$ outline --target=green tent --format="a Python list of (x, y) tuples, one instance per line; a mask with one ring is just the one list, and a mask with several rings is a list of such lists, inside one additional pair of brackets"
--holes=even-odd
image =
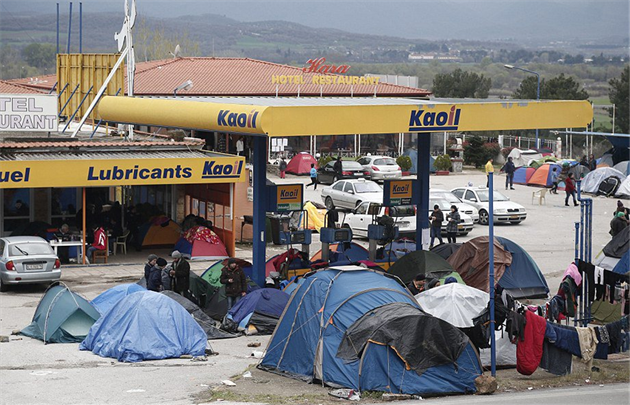
[(90, 302), (72, 291), (64, 284), (56, 283), (49, 287), (40, 301), (31, 324), (22, 330), (20, 334), (44, 341), (46, 343), (72, 343), (84, 341), (91, 327), (100, 316), (99, 312), (94, 308)]
[(209, 267), (200, 277), (211, 285), (218, 288), (222, 286), (220, 282), (221, 271), (224, 266), (224, 260), (218, 261)]
[(415, 276), (421, 273), (426, 274), (431, 274), (440, 278), (455, 271), (453, 267), (439, 255), (430, 251), (418, 250), (409, 253), (396, 260), (389, 269), (388, 273), (398, 276), (406, 285), (413, 280)]

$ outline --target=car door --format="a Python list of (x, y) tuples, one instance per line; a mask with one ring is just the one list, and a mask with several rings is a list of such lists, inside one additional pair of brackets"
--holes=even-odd
[(333, 182), (334, 174), (333, 165), (332, 167), (333, 162), (330, 162), (323, 167), (319, 169), (318, 174), (318, 181), (321, 183), (328, 184), (332, 184)]
[(349, 219), (349, 224), (355, 235), (363, 237), (367, 237), (367, 228), (371, 221), (371, 216), (367, 213), (371, 203), (365, 202), (358, 206), (352, 215)]
[(333, 201), (333, 204), (337, 207), (341, 207), (343, 203), (342, 199), (343, 197), (343, 192), (344, 186), (346, 182), (344, 181), (338, 181), (338, 182), (332, 185), (330, 189), (330, 196)]
[(341, 201), (339, 205), (346, 208), (354, 209), (356, 206), (356, 197), (353, 185), (351, 182), (344, 182), (343, 192), (339, 194), (341, 194), (340, 201)]

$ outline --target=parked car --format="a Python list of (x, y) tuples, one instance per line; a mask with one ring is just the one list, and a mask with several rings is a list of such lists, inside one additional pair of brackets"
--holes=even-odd
[[(450, 191), (441, 189), (435, 189), (431, 188), (430, 191), (430, 198), (434, 198), (443, 199), (447, 200), (451, 205), (456, 205), (460, 214), (464, 214), (468, 215), (472, 218), (474, 223), (479, 223), (479, 210), (474, 206), (464, 202), (458, 197)], [(432, 206), (428, 208), (432, 209)]]
[[(367, 201), (360, 204), (351, 212), (340, 216), (339, 221), (339, 226), (351, 228), (354, 236), (367, 238), (368, 234), (368, 225), (374, 223), (374, 220), (380, 216), (394, 214), (389, 208), (383, 207), (381, 203)], [(396, 214), (393, 217), (396, 225), (399, 229), (399, 237), (405, 237), (415, 239), (416, 233), (416, 208), (412, 205), (395, 207)]]
[(335, 208), (340, 208), (353, 209), (358, 206), (363, 202), (367, 201), (381, 203), (383, 199), (383, 190), (378, 184), (372, 181), (363, 179), (353, 179), (349, 180), (339, 180), (330, 186), (322, 188), (321, 197), (328, 211)]
[[(507, 223), (518, 224), (527, 218), (526, 210), (522, 205), (510, 201), (509, 198), (497, 191), (493, 191), (494, 210), (494, 223)], [(479, 209), (479, 222), (484, 225), (489, 224), (489, 190), (485, 187), (462, 187), (451, 190), (456, 196)]]
[[(446, 229), (448, 222), (446, 219), (447, 214), (450, 212), (450, 208), (453, 204), (446, 199), (436, 198), (430, 195), (429, 206), (429, 213), (432, 211), (434, 206), (437, 205), (439, 206), (444, 215), (444, 219), (442, 223), (441, 232), (445, 236), (447, 232)], [(474, 226), (474, 222), (472, 218), (468, 215), (460, 211), (460, 217), (461, 221), (458, 225), (457, 235), (462, 236), (466, 236), (472, 230)]]
[(364, 156), (357, 160), (369, 174), (371, 180), (375, 181), (402, 179), (402, 171), (394, 158), (386, 156)]
[(356, 161), (342, 160), (342, 171), (341, 176), (335, 172), (334, 167), (335, 162), (334, 160), (321, 167), (318, 170), (318, 179), (319, 183), (328, 184), (332, 184), (341, 179), (369, 179), (369, 173)]
[(40, 237), (26, 236), (16, 236), (14, 237), (6, 237), (0, 238), (0, 291), (6, 292), (9, 286), (19, 284), (48, 283), (59, 280), (61, 276), (61, 262), (48, 242)]

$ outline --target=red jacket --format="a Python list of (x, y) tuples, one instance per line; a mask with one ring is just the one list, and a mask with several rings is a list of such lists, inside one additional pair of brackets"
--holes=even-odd
[(565, 191), (570, 193), (576, 191), (575, 186), (574, 180), (568, 177), (565, 180)]
[(95, 231), (94, 236), (94, 242), (92, 246), (99, 250), (103, 250), (107, 249), (107, 241), (106, 234), (103, 228), (101, 227), (100, 227)]
[(525, 311), (526, 322), (524, 334), (524, 340), (517, 343), (517, 371), (524, 375), (530, 375), (534, 373), (540, 364), (543, 350), (543, 342), (546, 329), (546, 321), (543, 317), (539, 316), (528, 310), (529, 311)]

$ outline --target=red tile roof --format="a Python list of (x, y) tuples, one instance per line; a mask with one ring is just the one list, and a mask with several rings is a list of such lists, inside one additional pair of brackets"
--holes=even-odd
[(200, 142), (192, 140), (183, 142), (145, 141), (111, 141), (106, 142), (98, 140), (93, 141), (44, 141), (22, 142), (12, 141), (0, 142), (0, 149), (39, 149), (70, 148), (123, 148), (127, 149), (135, 147), (156, 147), (160, 146), (169, 147), (179, 147), (190, 146), (199, 147), (203, 140)]
[[(178, 91), (178, 95), (200, 96), (277, 96), (297, 96), (299, 91), (300, 96), (359, 96), (408, 97), (423, 97), (431, 94), (428, 90), (383, 83), (377, 85), (313, 84), (311, 79), (315, 74), (302, 72), (302, 68), (245, 58), (188, 57), (137, 63), (134, 95), (172, 95), (175, 88), (189, 79), (193, 82), (193, 87), (189, 90)], [(56, 80), (54, 76), (44, 76), (34, 83), (24, 79), (13, 80), (13, 82), (31, 87), (51, 89)], [(305, 84), (272, 84), (273, 75), (288, 76), (303, 76)], [(47, 87), (42, 87), (42, 80), (46, 80)]]
[(0, 80), (0, 94), (45, 94), (49, 92), (44, 90), (39, 90), (34, 88), (13, 82), (6, 81), (4, 80)]

